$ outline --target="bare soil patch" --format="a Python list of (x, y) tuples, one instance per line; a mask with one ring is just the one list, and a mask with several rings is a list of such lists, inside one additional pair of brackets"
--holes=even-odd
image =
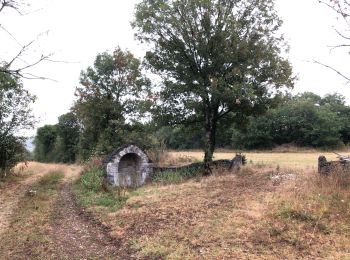
[(71, 186), (69, 183), (65, 183), (59, 193), (59, 198), (55, 206), (55, 220), (52, 226), (52, 236), (56, 253), (52, 256), (63, 259), (117, 259), (119, 254), (117, 249), (119, 248), (115, 241), (111, 239), (107, 231), (103, 226), (89, 218), (87, 215), (77, 208), (71, 192)]

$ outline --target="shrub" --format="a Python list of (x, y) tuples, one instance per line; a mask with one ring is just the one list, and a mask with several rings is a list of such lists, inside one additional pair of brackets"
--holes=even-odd
[(94, 166), (85, 172), (81, 177), (80, 181), (83, 186), (86, 190), (90, 190), (96, 192), (101, 191), (103, 190), (104, 178), (104, 172), (102, 168), (97, 166)]
[(105, 174), (104, 170), (102, 166), (102, 158), (93, 158), (86, 164), (83, 173), (78, 181), (74, 185), (73, 190), (76, 196), (78, 203), (84, 207), (90, 207), (99, 206), (106, 207), (110, 210), (115, 210), (121, 208), (125, 203), (128, 198), (125, 193), (121, 193), (120, 190), (108, 185), (105, 181)]
[(161, 172), (157, 174), (153, 177), (153, 182), (164, 184), (175, 184), (183, 182), (189, 179), (198, 177), (201, 175), (202, 169), (202, 165), (201, 163), (197, 163), (186, 167), (181, 168), (176, 171), (167, 171)]

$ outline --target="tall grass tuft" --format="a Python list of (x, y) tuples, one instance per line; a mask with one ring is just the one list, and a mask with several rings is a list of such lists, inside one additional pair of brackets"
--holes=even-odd
[(172, 184), (177, 184), (185, 181), (191, 179), (200, 177), (202, 172), (202, 164), (195, 164), (188, 167), (186, 167), (182, 169), (180, 169), (176, 171), (167, 171), (161, 172), (155, 175), (152, 179), (153, 182), (158, 183), (165, 185)]
[(125, 193), (121, 193), (119, 190), (112, 187), (106, 183), (105, 178), (105, 172), (102, 165), (102, 160), (98, 159), (94, 159), (86, 164), (84, 168), (83, 172), (79, 180), (74, 184), (73, 189), (78, 202), (80, 205), (87, 208), (96, 206), (105, 207), (112, 211), (121, 208), (125, 203), (128, 198)]

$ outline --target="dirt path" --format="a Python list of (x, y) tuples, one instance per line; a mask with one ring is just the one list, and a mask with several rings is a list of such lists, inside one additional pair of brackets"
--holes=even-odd
[(61, 166), (57, 165), (49, 165), (32, 162), (28, 164), (28, 166), (23, 173), (24, 179), (16, 182), (11, 182), (4, 185), (0, 190), (0, 236), (9, 225), (11, 216), (14, 212), (17, 206), (19, 201), (25, 194), (28, 189), (40, 178), (49, 172), (57, 169)]
[(56, 220), (53, 224), (52, 231), (53, 240), (56, 248), (59, 253), (58, 257), (62, 259), (118, 259), (118, 245), (109, 236), (107, 231), (100, 225), (87, 218), (76, 206), (71, 191), (71, 184), (66, 182), (60, 192), (59, 199), (55, 207)]
[[(54, 216), (47, 221), (48, 229), (46, 234), (50, 242), (49, 249), (50, 253), (47, 257), (50, 259), (133, 259), (125, 253), (119, 252), (120, 248), (116, 241), (110, 238), (108, 230), (98, 223), (95, 222), (76, 205), (72, 191), (72, 183), (79, 177), (82, 167), (75, 165), (46, 164), (34, 163), (30, 163), (26, 169), (22, 174), (24, 178), (17, 181), (5, 183), (0, 190), (0, 235), (6, 231), (10, 226), (11, 220), (16, 214), (16, 210), (21, 200), (31, 188), (40, 178), (49, 173), (55, 171), (62, 171), (64, 175), (63, 183), (58, 191), (58, 198), (52, 206)], [(31, 251), (30, 249), (17, 256), (26, 258), (31, 255)]]

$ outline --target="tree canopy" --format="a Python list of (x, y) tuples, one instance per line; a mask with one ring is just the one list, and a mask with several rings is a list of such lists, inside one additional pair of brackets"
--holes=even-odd
[(118, 46), (112, 54), (106, 53), (97, 54), (93, 67), (89, 67), (81, 73), (80, 81), (81, 85), (76, 88), (76, 93), (77, 99), (73, 107), (73, 110), (82, 128), (82, 132), (80, 138), (80, 153), (85, 159), (94, 153), (103, 153), (109, 151), (122, 143), (122, 135), (120, 134), (128, 120), (131, 121), (138, 116), (140, 103), (148, 94), (150, 82), (146, 77), (142, 75), (140, 61), (136, 58), (128, 51), (123, 51)]
[(10, 169), (19, 161), (24, 158), (23, 157), (25, 150), (23, 146), (23, 138), (20, 131), (32, 128), (34, 124), (34, 118), (30, 106), (34, 102), (35, 97), (29, 94), (23, 87), (20, 80), (11, 75), (11, 74), (0, 72), (0, 176), (7, 174)]
[[(149, 43), (150, 49), (146, 55), (146, 63), (150, 69), (161, 75), (163, 84), (159, 94), (158, 106), (153, 107), (158, 117), (170, 124), (176, 124), (200, 122), (204, 130), (205, 156), (205, 166), (211, 162), (215, 146), (215, 139), (217, 124), (224, 117), (229, 114), (235, 119), (250, 115), (263, 112), (270, 104), (273, 97), (280, 88), (293, 86), (292, 70), (288, 61), (283, 55), (287, 49), (284, 41), (278, 30), (282, 23), (274, 9), (274, 1), (270, 0), (172, 0), (144, 0), (137, 5), (133, 27), (137, 30), (136, 35), (139, 40)], [(207, 166), (205, 173), (209, 173)]]

